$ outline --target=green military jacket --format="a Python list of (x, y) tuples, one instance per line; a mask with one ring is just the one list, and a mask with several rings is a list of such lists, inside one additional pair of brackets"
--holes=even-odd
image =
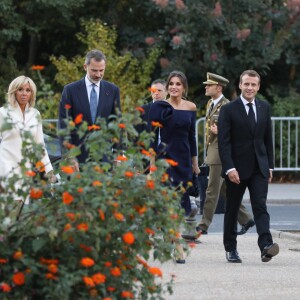
[(229, 102), (230, 101), (223, 96), (216, 106), (215, 105), (211, 112), (209, 112), (209, 109), (211, 104), (213, 100), (211, 99), (208, 101), (206, 113), (206, 152), (207, 150), (205, 162), (209, 165), (214, 164), (221, 164), (221, 162), (218, 149), (218, 136), (215, 134), (211, 132), (210, 128), (212, 124), (217, 123), (221, 107), (225, 104)]

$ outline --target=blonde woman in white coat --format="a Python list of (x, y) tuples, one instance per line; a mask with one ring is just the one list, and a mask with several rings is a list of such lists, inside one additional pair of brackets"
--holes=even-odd
[[(10, 83), (8, 91), (8, 103), (4, 106), (0, 108), (0, 185), (4, 190), (4, 196), (7, 186), (7, 178), (15, 174), (21, 175), (21, 169), (19, 164), (23, 158), (22, 151), (22, 138), (25, 132), (30, 133), (32, 140), (38, 144), (41, 144), (44, 149), (44, 155), (41, 159), (45, 167), (45, 172), (51, 182), (55, 182), (57, 178), (53, 174), (53, 168), (46, 150), (43, 136), (43, 132), (40, 114), (38, 110), (34, 108), (36, 96), (36, 85), (29, 77), (23, 76), (19, 76)], [(25, 199), (20, 199), (20, 196), (15, 195), (14, 200), (18, 201), (18, 204), (28, 203), (28, 197)], [(15, 185), (22, 185), (22, 181), (17, 181)], [(31, 168), (29, 161), (25, 164), (29, 168)], [(3, 125), (7, 124), (11, 125), (9, 129)]]

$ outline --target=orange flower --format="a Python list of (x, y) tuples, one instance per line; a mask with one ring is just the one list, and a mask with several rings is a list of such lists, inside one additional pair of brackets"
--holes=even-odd
[(65, 174), (71, 174), (75, 172), (74, 168), (71, 166), (62, 166), (61, 169)]
[(64, 215), (72, 221), (75, 221), (76, 217), (75, 213), (73, 213), (69, 212)]
[(17, 251), (13, 254), (13, 258), (16, 260), (22, 259), (23, 258), (23, 254), (22, 251)]
[(155, 275), (161, 277), (162, 277), (162, 273), (160, 269), (156, 267), (149, 267), (148, 269), (149, 273), (153, 274), (151, 275)]
[(164, 126), (162, 124), (158, 122), (152, 121), (151, 123), (152, 127), (157, 127), (161, 128)]
[(88, 126), (88, 130), (91, 131), (95, 130), (99, 130), (102, 128), (98, 125), (92, 124), (94, 125)]
[(47, 265), (52, 264), (59, 264), (59, 261), (56, 259), (46, 259), (42, 257), (43, 258), (39, 258), (41, 259), (39, 260), (41, 264), (49, 264)]
[(171, 159), (165, 159), (165, 161), (169, 164), (174, 167), (174, 166), (178, 166), (178, 162), (175, 161)]
[(83, 113), (79, 114), (75, 117), (74, 122), (74, 123), (78, 125), (79, 124), (82, 122), (83, 118), (83, 114), (81, 114)]
[(128, 232), (124, 234), (123, 235), (122, 237), (124, 242), (130, 245), (132, 245), (134, 243), (135, 239), (135, 237), (133, 233), (132, 232)]
[(150, 157), (151, 156), (152, 156), (150, 152), (144, 149), (142, 149), (141, 152), (142, 154)]
[(78, 193), (82, 193), (83, 192), (83, 188), (81, 187), (80, 187), (77, 189)]
[(121, 276), (121, 271), (119, 267), (115, 267), (110, 270), (111, 275), (117, 277)]
[(107, 291), (112, 292), (116, 290), (116, 288), (114, 287), (109, 286), (108, 288), (107, 286)]
[(105, 220), (105, 216), (104, 212), (100, 209), (98, 209), (100, 219), (103, 221)]
[(150, 189), (154, 189), (155, 188), (155, 184), (154, 180), (147, 180), (146, 183), (146, 187)]
[(70, 193), (66, 192), (64, 192), (62, 196), (63, 202), (63, 203), (68, 205), (72, 203), (74, 199), (74, 198)]
[(0, 258), (0, 264), (4, 264), (8, 262), (8, 260), (3, 258)]
[(64, 147), (68, 149), (72, 149), (76, 147), (75, 145), (70, 143), (66, 141), (63, 142)]
[(79, 247), (85, 251), (87, 252), (91, 252), (92, 248), (93, 247), (90, 247), (84, 244), (80, 244)]
[(53, 280), (57, 280), (57, 276), (53, 275), (55, 274), (50, 273), (46, 273), (45, 276), (46, 279)]
[(128, 298), (133, 299), (134, 297), (132, 292), (128, 291), (122, 291), (121, 296), (123, 298)]
[(124, 129), (126, 128), (126, 124), (122, 123), (121, 122), (118, 126), (119, 128)]
[(161, 182), (163, 182), (163, 183), (167, 181), (168, 181), (169, 177), (170, 176), (166, 173), (164, 173), (161, 178)]
[(95, 187), (98, 186), (102, 186), (102, 182), (98, 180), (95, 181), (91, 184)]
[(92, 267), (95, 263), (96, 262), (92, 259), (88, 257), (85, 257), (81, 259), (80, 264), (85, 267)]
[(30, 197), (33, 199), (38, 199), (42, 197), (43, 193), (44, 192), (40, 189), (36, 188), (31, 188), (30, 193)]
[(41, 259), (40, 257), (40, 263), (43, 264), (59, 264), (59, 260), (57, 259), (46, 259), (42, 257)]
[(25, 281), (25, 276), (22, 272), (18, 272), (14, 274), (12, 279), (15, 285), (24, 285)]
[(36, 176), (36, 172), (32, 171), (26, 171), (25, 174), (30, 177), (32, 177)]
[(144, 115), (145, 111), (142, 107), (138, 106), (140, 107), (136, 107), (135, 110), (139, 111), (142, 115), (143, 113)]
[(98, 292), (97, 289), (93, 288), (89, 290), (89, 295), (93, 298), (97, 297), (98, 296)]
[(65, 109), (69, 110), (71, 107), (71, 105), (69, 104), (65, 104)]
[(112, 298), (108, 297), (104, 297), (106, 298), (102, 298), (102, 300), (112, 300)]
[(93, 287), (95, 286), (94, 282), (92, 278), (87, 276), (84, 276), (83, 278), (83, 282), (84, 282), (86, 286)]
[(116, 212), (115, 211), (114, 216), (118, 221), (124, 221), (125, 219), (124, 215), (122, 213)]
[(3, 292), (7, 292), (6, 293), (11, 291), (11, 288), (9, 284), (5, 283), (1, 283), (0, 288)]
[(122, 194), (123, 190), (122, 192), (122, 189), (118, 189), (114, 195), (114, 197), (116, 197)]
[(157, 171), (157, 167), (155, 166), (150, 166), (149, 170), (150, 172), (154, 172)]
[(134, 209), (141, 215), (144, 214), (147, 210), (147, 206), (146, 205), (140, 206), (141, 205), (137, 205), (133, 207), (135, 208)]
[(58, 272), (58, 268), (56, 264), (51, 264), (49, 265), (48, 266), (48, 271), (54, 274)]
[(120, 155), (116, 157), (116, 161), (126, 161), (129, 159), (125, 156)]
[(152, 94), (153, 93), (157, 92), (157, 89), (153, 87), (148, 87), (148, 92), (149, 90)]
[(148, 268), (149, 267), (146, 261), (145, 261), (139, 257), (137, 255), (136, 259), (137, 258), (138, 263), (142, 264), (145, 268)]
[(38, 171), (41, 172), (45, 172), (45, 166), (43, 162), (42, 161), (38, 161), (35, 166)]
[(192, 242), (190, 243), (189, 244), (190, 249), (191, 248), (195, 248), (196, 247), (196, 243)]
[(89, 227), (88, 224), (84, 223), (80, 223), (82, 224), (79, 224), (76, 226), (78, 230), (84, 231), (88, 231)]
[(155, 231), (147, 227), (146, 229), (145, 227), (145, 232), (149, 234), (154, 235), (155, 233)]
[(41, 65), (34, 65), (30, 68), (34, 71), (39, 71), (44, 70), (45, 66)]
[(105, 283), (106, 280), (106, 276), (105, 275), (100, 273), (97, 273), (91, 276), (91, 277), (95, 284), (97, 285), (103, 283)]
[(67, 223), (64, 227), (64, 231), (67, 231), (71, 229), (72, 227), (73, 226), (69, 223)]
[(134, 176), (134, 173), (130, 171), (126, 171), (124, 174), (125, 176), (130, 178)]
[(177, 220), (178, 218), (178, 214), (171, 214), (170, 217), (172, 220)]

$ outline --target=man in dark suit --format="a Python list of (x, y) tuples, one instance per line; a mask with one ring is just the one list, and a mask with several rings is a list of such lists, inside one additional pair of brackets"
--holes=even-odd
[[(205, 162), (209, 167), (209, 174), (208, 185), (206, 191), (206, 195), (203, 210), (202, 218), (195, 230), (200, 231), (204, 234), (207, 234), (208, 229), (213, 219), (217, 206), (223, 181), (224, 181), (221, 175), (222, 168), (218, 146), (218, 119), (220, 110), (222, 106), (230, 101), (224, 97), (223, 90), (229, 82), (229, 80), (219, 75), (207, 72), (207, 80), (203, 83), (206, 85), (205, 90), (206, 90), (205, 95), (211, 97), (207, 104), (206, 117), (206, 146), (207, 154)], [(255, 224), (250, 214), (245, 207), (242, 202), (238, 214), (238, 221), (244, 228), (249, 227), (248, 229)], [(241, 233), (246, 233), (246, 229)]]
[(272, 173), (274, 166), (274, 160), (270, 108), (267, 102), (260, 100), (255, 97), (260, 87), (260, 76), (255, 70), (247, 70), (242, 73), (240, 77), (239, 87), (241, 91), (241, 96), (235, 100), (223, 106), (221, 109), (218, 121), (219, 125), (218, 138), (219, 152), (225, 177), (227, 187), (226, 196), (227, 194), (226, 208), (224, 219), (224, 232), (223, 239), (227, 260), (232, 263), (242, 263), (237, 250), (237, 236), (236, 229), (238, 212), (246, 187), (249, 190), (250, 198), (258, 235), (258, 243), (261, 253), (261, 258), (263, 262), (267, 262), (280, 252), (278, 244), (274, 243), (270, 231), (270, 217), (268, 213), (266, 204), (268, 189), (268, 184), (272, 179)]
[(149, 89), (151, 93), (152, 101), (148, 103), (143, 105), (142, 108), (144, 109), (144, 113), (141, 117), (144, 122), (145, 122), (142, 127), (139, 127), (139, 132), (145, 130), (149, 132), (151, 132), (152, 128), (151, 123), (149, 120), (149, 112), (152, 104), (156, 101), (162, 100), (166, 100), (167, 93), (166, 86), (166, 81), (162, 79), (156, 79), (151, 83), (151, 87)]
[[(117, 86), (103, 79), (106, 66), (106, 56), (99, 50), (91, 50), (86, 56), (84, 66), (83, 66), (86, 72), (86, 76), (79, 80), (66, 85), (63, 90), (59, 110), (59, 124), (60, 128), (66, 128), (65, 120), (67, 116), (67, 107), (69, 107), (68, 112), (68, 116), (74, 120), (79, 114), (83, 115), (83, 121), (87, 121), (88, 125), (92, 125), (96, 123), (98, 117), (107, 119), (112, 115), (117, 115), (118, 111), (120, 112), (120, 92)], [(88, 152), (82, 144), (82, 141), (75, 132), (71, 137), (71, 143), (77, 146), (81, 145), (81, 153), (77, 158), (79, 162), (74, 162), (76, 170), (79, 170), (79, 163), (84, 163), (88, 156)]]

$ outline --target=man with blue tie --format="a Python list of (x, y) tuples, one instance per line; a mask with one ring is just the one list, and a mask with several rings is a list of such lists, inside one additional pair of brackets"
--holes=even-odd
[[(98, 117), (107, 119), (112, 115), (116, 115), (120, 110), (120, 92), (118, 87), (114, 84), (107, 81), (103, 80), (106, 66), (106, 56), (99, 50), (92, 50), (87, 53), (83, 67), (86, 72), (86, 76), (79, 80), (66, 85), (63, 90), (59, 110), (59, 124), (60, 128), (66, 128), (65, 120), (67, 116), (67, 108), (68, 106), (68, 116), (74, 120), (79, 114), (83, 115), (82, 120), (87, 122), (89, 126), (97, 122)], [(79, 169), (79, 163), (84, 163), (88, 156), (88, 152), (82, 144), (82, 141), (75, 132), (71, 137), (71, 143), (77, 146), (81, 145), (81, 153), (77, 158), (79, 162), (75, 162), (75, 168)]]
[(218, 143), (223, 173), (225, 177), (227, 189), (226, 194), (227, 198), (224, 219), (224, 230), (223, 241), (228, 262), (233, 263), (241, 263), (242, 261), (237, 251), (237, 238), (236, 227), (238, 210), (247, 187), (250, 195), (252, 209), (258, 235), (258, 245), (260, 249), (262, 262), (269, 262), (273, 257), (279, 253), (279, 247), (277, 243), (273, 243), (272, 236), (270, 232), (270, 218), (266, 205), (268, 190), (268, 184), (272, 179), (272, 172), (274, 168), (274, 159), (270, 107), (267, 102), (257, 99), (256, 95), (260, 87), (260, 76), (255, 70), (247, 70), (242, 73), (240, 77), (239, 87), (241, 91), (240, 97), (226, 104), (221, 108), (218, 121)]

